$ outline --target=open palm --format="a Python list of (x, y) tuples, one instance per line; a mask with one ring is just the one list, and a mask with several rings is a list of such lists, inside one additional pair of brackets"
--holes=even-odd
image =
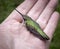
[(50, 40), (46, 41), (43, 41), (36, 37), (27, 30), (23, 22), (23, 18), (22, 17), (18, 12), (14, 10), (8, 17), (8, 19), (7, 17), (5, 21), (1, 23), (0, 28), (0, 40), (1, 38), (0, 43), (0, 49), (48, 49), (49, 47), (49, 45), (53, 36), (53, 34), (57, 25), (57, 24), (59, 17), (59, 13), (55, 11), (54, 11), (58, 2), (58, 0), (49, 0), (51, 1), (47, 0), (25, 0), (22, 4), (17, 7), (16, 9), (21, 12), (21, 13), (29, 16), (30, 17), (39, 24), (43, 31), (49, 36)]

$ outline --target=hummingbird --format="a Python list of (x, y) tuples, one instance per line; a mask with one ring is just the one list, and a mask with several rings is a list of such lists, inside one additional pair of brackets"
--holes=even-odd
[(47, 33), (44, 33), (39, 24), (32, 19), (32, 18), (26, 15), (24, 15), (21, 13), (16, 9), (15, 9), (23, 18), (24, 21), (27, 29), (34, 35), (40, 39), (45, 40), (49, 40), (49, 37), (45, 34)]

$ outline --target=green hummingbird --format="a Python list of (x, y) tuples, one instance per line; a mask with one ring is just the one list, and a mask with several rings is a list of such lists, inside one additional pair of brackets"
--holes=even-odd
[(43, 31), (37, 22), (36, 22), (30, 17), (26, 15), (21, 14), (17, 9), (15, 9), (18, 13), (22, 15), (24, 21), (27, 29), (32, 33), (34, 33), (32, 34), (39, 38), (43, 40), (49, 40), (49, 38)]

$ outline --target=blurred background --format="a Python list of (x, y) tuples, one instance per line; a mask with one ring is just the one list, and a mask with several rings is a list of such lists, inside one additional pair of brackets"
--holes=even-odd
[[(14, 9), (15, 8), (24, 1), (22, 0), (0, 0), (0, 23), (11, 13)], [(60, 49), (60, 22), (59, 22), (56, 30), (54, 34), (54, 36), (50, 45), (50, 49)], [(59, 13), (60, 11), (60, 0), (59, 1), (59, 3), (56, 9)]]

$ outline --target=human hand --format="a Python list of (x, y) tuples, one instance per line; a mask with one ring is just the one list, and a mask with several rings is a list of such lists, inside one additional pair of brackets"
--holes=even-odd
[(49, 45), (53, 36), (53, 34), (57, 25), (57, 24), (59, 17), (59, 13), (53, 10), (55, 9), (58, 2), (58, 0), (50, 0), (48, 3), (48, 0), (37, 0), (39, 1), (35, 0), (25, 0), (22, 4), (17, 7), (17, 10), (21, 12), (23, 14), (25, 14), (29, 16), (38, 23), (43, 30), (50, 38), (51, 39), (47, 41), (43, 41), (31, 34), (25, 27), (22, 21), (23, 21), (23, 18), (22, 17), (18, 12), (14, 10), (8, 17), (9, 18), (5, 18), (7, 19), (1, 23), (3, 24), (0, 24), (0, 49), (48, 49), (49, 47)]

